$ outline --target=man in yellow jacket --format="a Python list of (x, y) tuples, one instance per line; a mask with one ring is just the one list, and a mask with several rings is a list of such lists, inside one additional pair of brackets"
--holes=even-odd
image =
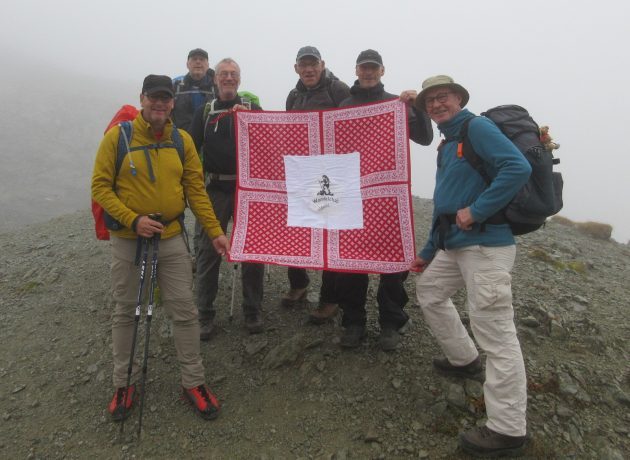
[[(115, 303), (112, 326), (113, 356), (113, 381), (116, 391), (108, 409), (114, 420), (126, 418), (133, 406), (136, 389), (134, 384), (127, 386), (127, 370), (129, 363), (140, 274), (139, 268), (135, 263), (138, 238), (150, 238), (159, 233), (159, 269), (157, 275), (162, 304), (173, 320), (173, 335), (178, 358), (184, 395), (203, 418), (210, 419), (218, 415), (219, 403), (206, 384), (200, 352), (198, 315), (192, 292), (192, 260), (187, 248), (178, 217), (184, 213), (186, 200), (219, 254), (224, 255), (229, 251), (229, 243), (220, 226), (204, 188), (201, 164), (191, 137), (184, 130), (177, 130), (183, 143), (184, 156), (183, 161), (174, 145), (173, 125), (169, 117), (174, 105), (171, 79), (167, 76), (149, 75), (144, 80), (140, 101), (142, 110), (132, 123), (132, 132), (128, 150), (118, 170), (116, 166), (119, 136), (123, 134), (119, 126), (110, 129), (105, 135), (98, 149), (92, 179), (92, 198), (101, 205), (110, 216), (122, 224), (122, 229), (111, 231), (113, 260), (111, 270), (112, 290)], [(137, 376), (138, 366), (134, 363), (132, 375)], [(161, 215), (160, 221), (148, 217), (157, 214)]]

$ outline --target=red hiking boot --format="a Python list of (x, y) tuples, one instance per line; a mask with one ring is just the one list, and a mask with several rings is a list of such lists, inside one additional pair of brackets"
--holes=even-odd
[(218, 416), (220, 409), (219, 403), (215, 395), (211, 393), (209, 388), (205, 383), (196, 387), (189, 389), (183, 388), (184, 397), (191, 403), (196, 413), (206, 420), (214, 419)]
[(108, 411), (114, 421), (121, 421), (127, 418), (130, 414), (136, 394), (135, 384), (128, 387), (121, 387), (117, 389), (108, 407)]

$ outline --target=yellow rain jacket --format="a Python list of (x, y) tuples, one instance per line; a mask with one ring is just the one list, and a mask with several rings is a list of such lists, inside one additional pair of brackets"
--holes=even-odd
[[(163, 222), (168, 224), (161, 238), (165, 239), (180, 234), (182, 230), (178, 218), (184, 211), (187, 199), (190, 207), (204, 229), (211, 239), (224, 234), (215, 215), (204, 186), (202, 167), (193, 142), (189, 134), (183, 130), (179, 130), (184, 146), (185, 160), (183, 166), (175, 147), (160, 147), (148, 149), (149, 163), (144, 150), (138, 150), (128, 153), (125, 157), (115, 181), (116, 187), (112, 188), (114, 183), (118, 142), (120, 127), (115, 126), (106, 133), (97, 152), (92, 179), (92, 198), (102, 206), (106, 212), (126, 227), (122, 230), (110, 232), (113, 236), (134, 239), (138, 236), (131, 228), (137, 216), (161, 213)], [(169, 119), (160, 141), (156, 138), (150, 126), (139, 113), (134, 120), (130, 147), (164, 143), (173, 144), (171, 136), (173, 125)], [(132, 175), (132, 168), (137, 172)]]

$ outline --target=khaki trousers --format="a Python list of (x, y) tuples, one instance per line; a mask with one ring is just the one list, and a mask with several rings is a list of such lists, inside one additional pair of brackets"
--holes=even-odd
[(514, 325), (510, 273), (514, 263), (516, 246), (488, 247), (477, 245), (453, 250), (439, 251), (428, 267), (416, 280), (416, 295), (426, 320), (449, 362), (460, 367), (471, 362), (479, 355), (474, 343), (468, 334), (450, 297), (461, 288), (467, 288), (467, 304), (472, 332), (479, 346), (486, 354), (486, 377), (484, 385), (484, 396), (488, 420), (487, 427), (494, 431), (511, 436), (524, 436), (526, 432), (526, 374), (520, 346)]
[[(159, 241), (157, 271), (157, 283), (160, 289), (161, 306), (172, 320), (174, 341), (181, 372), (181, 381), (184, 388), (192, 388), (205, 382), (204, 370), (200, 353), (198, 313), (193, 300), (192, 285), (192, 261), (181, 234), (171, 238)], [(130, 355), (135, 313), (140, 277), (140, 267), (134, 264), (137, 240), (112, 237), (112, 254), (111, 277), (113, 298), (115, 302), (112, 324), (113, 358), (113, 383), (116, 388), (125, 386)], [(146, 303), (150, 281), (153, 248), (150, 244), (144, 287), (144, 298)], [(135, 360), (132, 370), (132, 383), (136, 378), (141, 368)], [(140, 333), (136, 345), (136, 356), (142, 356)], [(141, 309), (141, 324), (146, 320), (146, 306)]]

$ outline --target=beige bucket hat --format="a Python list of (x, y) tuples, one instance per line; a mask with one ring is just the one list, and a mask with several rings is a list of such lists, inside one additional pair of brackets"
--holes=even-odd
[(445, 75), (438, 75), (427, 78), (422, 82), (422, 89), (415, 101), (415, 105), (416, 109), (426, 112), (425, 98), (428, 90), (438, 87), (447, 87), (459, 93), (462, 98), (461, 108), (465, 107), (469, 100), (469, 93), (464, 87), (454, 82), (452, 77)]

